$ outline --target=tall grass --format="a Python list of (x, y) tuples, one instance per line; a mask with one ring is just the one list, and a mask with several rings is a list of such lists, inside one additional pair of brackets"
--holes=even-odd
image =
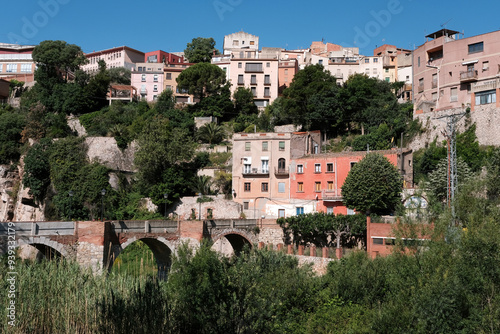
[[(16, 327), (10, 327), (5, 316), (0, 317), (0, 332), (5, 333), (122, 333), (132, 330), (136, 332), (162, 332), (165, 326), (165, 314), (167, 314), (167, 299), (157, 281), (149, 276), (95, 275), (88, 270), (83, 269), (77, 264), (64, 261), (44, 261), (40, 263), (23, 262), (19, 261), (16, 284)], [(0, 300), (7, 300), (7, 283), (3, 266), (0, 276), (1, 281)], [(0, 303), (0, 314), (6, 315), (6, 303)]]

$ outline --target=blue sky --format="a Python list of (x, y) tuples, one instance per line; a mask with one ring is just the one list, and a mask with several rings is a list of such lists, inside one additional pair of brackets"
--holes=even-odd
[(359, 46), (361, 54), (371, 55), (375, 47), (385, 44), (411, 49), (425, 43), (425, 35), (445, 27), (462, 32), (468, 37), (500, 29), (498, 17), (500, 5), (497, 1), (486, 0), (464, 1), (395, 0), (323, 1), (311, 0), (307, 1), (217, 0), (176, 1), (160, 0), (141, 1), (50, 0), (18, 0), (14, 1), (2, 1), (2, 17), (0, 35), (0, 42), (26, 44), (37, 44), (44, 40), (61, 40), (80, 46), (85, 53), (124, 45), (146, 52), (160, 49), (168, 52), (183, 51), (187, 43), (196, 37), (213, 37), (216, 41), (216, 47), (222, 51), (224, 35), (242, 30), (260, 37), (260, 47), (280, 47), (289, 49), (306, 48), (314, 41), (323, 41), (348, 46)]

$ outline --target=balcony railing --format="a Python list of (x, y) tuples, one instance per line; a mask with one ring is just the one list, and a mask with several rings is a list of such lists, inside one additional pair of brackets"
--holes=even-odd
[(329, 189), (327, 190), (323, 190), (322, 193), (322, 197), (323, 201), (342, 201), (341, 189)]
[(260, 169), (258, 168), (247, 168), (243, 167), (242, 171), (242, 175), (268, 175), (269, 173), (269, 169), (267, 168)]
[(278, 176), (288, 176), (289, 174), (289, 169), (288, 167), (278, 168), (280, 167), (275, 167), (275, 175)]
[(460, 74), (460, 81), (462, 82), (473, 81), (477, 80), (478, 75), (478, 71), (476, 70), (470, 70), (466, 71), (461, 71)]

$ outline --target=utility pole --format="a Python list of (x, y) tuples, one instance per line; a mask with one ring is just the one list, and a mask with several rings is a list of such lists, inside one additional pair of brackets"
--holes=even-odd
[(460, 119), (467, 113), (463, 112), (461, 113), (441, 116), (434, 119), (440, 119), (447, 118), (446, 131), (442, 132), (445, 137), (447, 141), (448, 162), (447, 185), (447, 203), (449, 208), (451, 209), (452, 219), (451, 226), (455, 225), (455, 205), (454, 200), (458, 182), (457, 166), (456, 145), (456, 129), (457, 125)]

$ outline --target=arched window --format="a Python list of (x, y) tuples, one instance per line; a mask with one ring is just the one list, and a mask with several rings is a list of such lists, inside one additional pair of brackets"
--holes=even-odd
[(286, 160), (284, 158), (280, 158), (278, 161), (278, 170), (285, 170), (286, 166)]

